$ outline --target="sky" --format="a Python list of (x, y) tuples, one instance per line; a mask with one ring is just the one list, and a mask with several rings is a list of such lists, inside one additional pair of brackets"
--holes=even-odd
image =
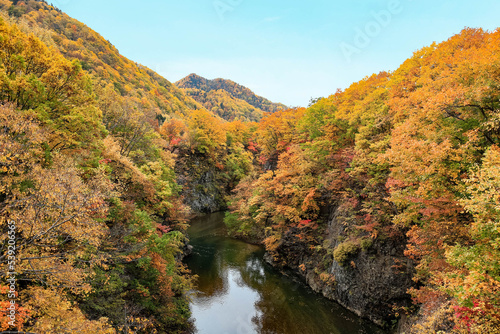
[(218, 78), (230, 79), (275, 102), (280, 102), (290, 106), (307, 106), (311, 98), (326, 97), (373, 73), (396, 70), (401, 63), (422, 47), (445, 40), (467, 27), (495, 30), (500, 24), (500, 1), (496, 0), (312, 0), (55, 0), (48, 0), (57, 7), (90, 27), (110, 41), (125, 57), (151, 68), (170, 81), (175, 82), (192, 73), (211, 79)]

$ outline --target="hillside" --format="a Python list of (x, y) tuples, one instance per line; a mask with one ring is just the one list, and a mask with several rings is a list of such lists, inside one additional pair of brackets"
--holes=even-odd
[(286, 106), (278, 103), (274, 103), (262, 97), (258, 96), (249, 89), (230, 80), (220, 79), (209, 80), (195, 74), (191, 74), (174, 84), (178, 86), (188, 95), (201, 104), (206, 108), (224, 119), (231, 121), (237, 119), (247, 121), (256, 121), (260, 120), (265, 112), (277, 112), (275, 111), (286, 109)]
[[(153, 71), (122, 56), (116, 48), (107, 40), (84, 24), (74, 19), (43, 1), (28, 0), (24, 1), (16, 1), (0, 0), (0, 7), (5, 18), (17, 23), (22, 29), (34, 34), (47, 44), (56, 48), (67, 58), (73, 60), (78, 60), (84, 70), (112, 85), (123, 96), (127, 96), (135, 100), (151, 111), (161, 119), (170, 113), (187, 113), (191, 110), (202, 108), (201, 106), (170, 82)], [(18, 5), (12, 6), (13, 2)]]
[(493, 32), (467, 28), (443, 43), (436, 43), (417, 51), (394, 72), (374, 74), (304, 109), (290, 110), (267, 115), (258, 125), (254, 137), (262, 169), (239, 182), (225, 222), (234, 235), (251, 240), (260, 239), (266, 248), (268, 260), (278, 267), (291, 268), (304, 277), (311, 287), (359, 314), (384, 326), (402, 316), (398, 333), (499, 333), (500, 323), (500, 60), (500, 29)]
[(17, 318), (14, 326), (7, 317), (0, 318), (0, 331), (14, 330), (38, 333), (162, 333), (181, 334), (192, 332), (188, 294), (195, 289), (195, 279), (181, 261), (188, 249), (187, 226), (191, 213), (230, 210), (224, 220), (232, 236), (264, 245), (268, 262), (281, 269), (296, 271), (315, 290), (377, 324), (405, 333), (498, 333), (500, 321), (500, 29), (492, 32), (468, 28), (448, 40), (419, 49), (395, 71), (373, 74), (305, 108), (286, 109), (254, 94), (249, 89), (225, 79), (208, 80), (193, 74), (173, 84), (152, 71), (120, 55), (117, 49), (96, 32), (41, 0), (0, 0), (0, 265), (0, 312), (7, 314), (14, 303)]
[[(190, 115), (202, 107), (165, 79), (148, 69), (124, 57), (102, 36), (43, 1), (1, 1), (0, 5), (0, 154), (0, 224), (3, 231), (10, 227), (16, 234), (16, 278), (20, 283), (12, 286), (18, 291), (15, 327), (5, 316), (0, 321), (0, 330), (14, 329), (42, 333), (111, 333), (124, 332), (149, 333), (156, 332), (183, 333), (188, 330), (190, 313), (186, 293), (193, 288), (193, 280), (180, 260), (187, 240), (185, 234), (188, 207), (183, 204), (174, 169), (179, 160), (171, 151), (169, 137), (159, 132), (166, 120), (192, 124)], [(201, 141), (192, 127), (183, 132), (187, 151), (196, 150)], [(2, 312), (11, 304), (3, 281), (0, 296)], [(6, 253), (2, 252), (0, 263), (3, 279), (7, 270)], [(0, 242), (4, 250), (9, 236), (6, 232), (0, 235)], [(208, 120), (219, 121), (215, 116), (200, 111)]]

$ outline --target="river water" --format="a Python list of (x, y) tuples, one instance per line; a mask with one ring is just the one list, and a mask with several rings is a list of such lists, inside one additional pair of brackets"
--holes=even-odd
[(192, 272), (199, 276), (197, 288), (192, 297), (191, 307), (192, 317), (198, 334), (248, 334), (252, 333), (279, 334), (381, 334), (385, 332), (331, 301), (314, 292), (292, 274), (284, 275), (265, 262), (263, 258), (264, 250), (260, 247), (227, 237), (223, 221), (224, 213), (217, 213), (194, 219), (188, 232), (194, 252), (184, 260)]

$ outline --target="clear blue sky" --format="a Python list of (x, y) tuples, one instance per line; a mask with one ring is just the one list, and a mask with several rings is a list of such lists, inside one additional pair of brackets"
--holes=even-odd
[(174, 82), (193, 72), (210, 79), (220, 77), (233, 80), (248, 87), (258, 94), (277, 102), (281, 102), (291, 106), (307, 106), (310, 97), (327, 96), (370, 74), (384, 70), (394, 70), (415, 51), (435, 41), (440, 42), (459, 32), (465, 27), (480, 27), (491, 31), (500, 26), (500, 1), (496, 0), (315, 0), (142, 0), (52, 0), (53, 4), (98, 32), (115, 45), (123, 55), (154, 70)]

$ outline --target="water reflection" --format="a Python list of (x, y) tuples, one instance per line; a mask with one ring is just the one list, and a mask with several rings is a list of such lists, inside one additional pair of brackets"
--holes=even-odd
[(263, 251), (260, 247), (227, 238), (222, 221), (223, 215), (219, 213), (205, 216), (194, 220), (189, 231), (194, 253), (185, 260), (194, 274), (199, 275), (198, 288), (191, 304), (191, 308), (196, 327), (199, 334), (245, 334), (249, 333), (290, 334), (323, 334), (384, 333), (376, 327), (362, 320), (338, 305), (313, 292), (292, 276), (284, 276), (263, 261)]

